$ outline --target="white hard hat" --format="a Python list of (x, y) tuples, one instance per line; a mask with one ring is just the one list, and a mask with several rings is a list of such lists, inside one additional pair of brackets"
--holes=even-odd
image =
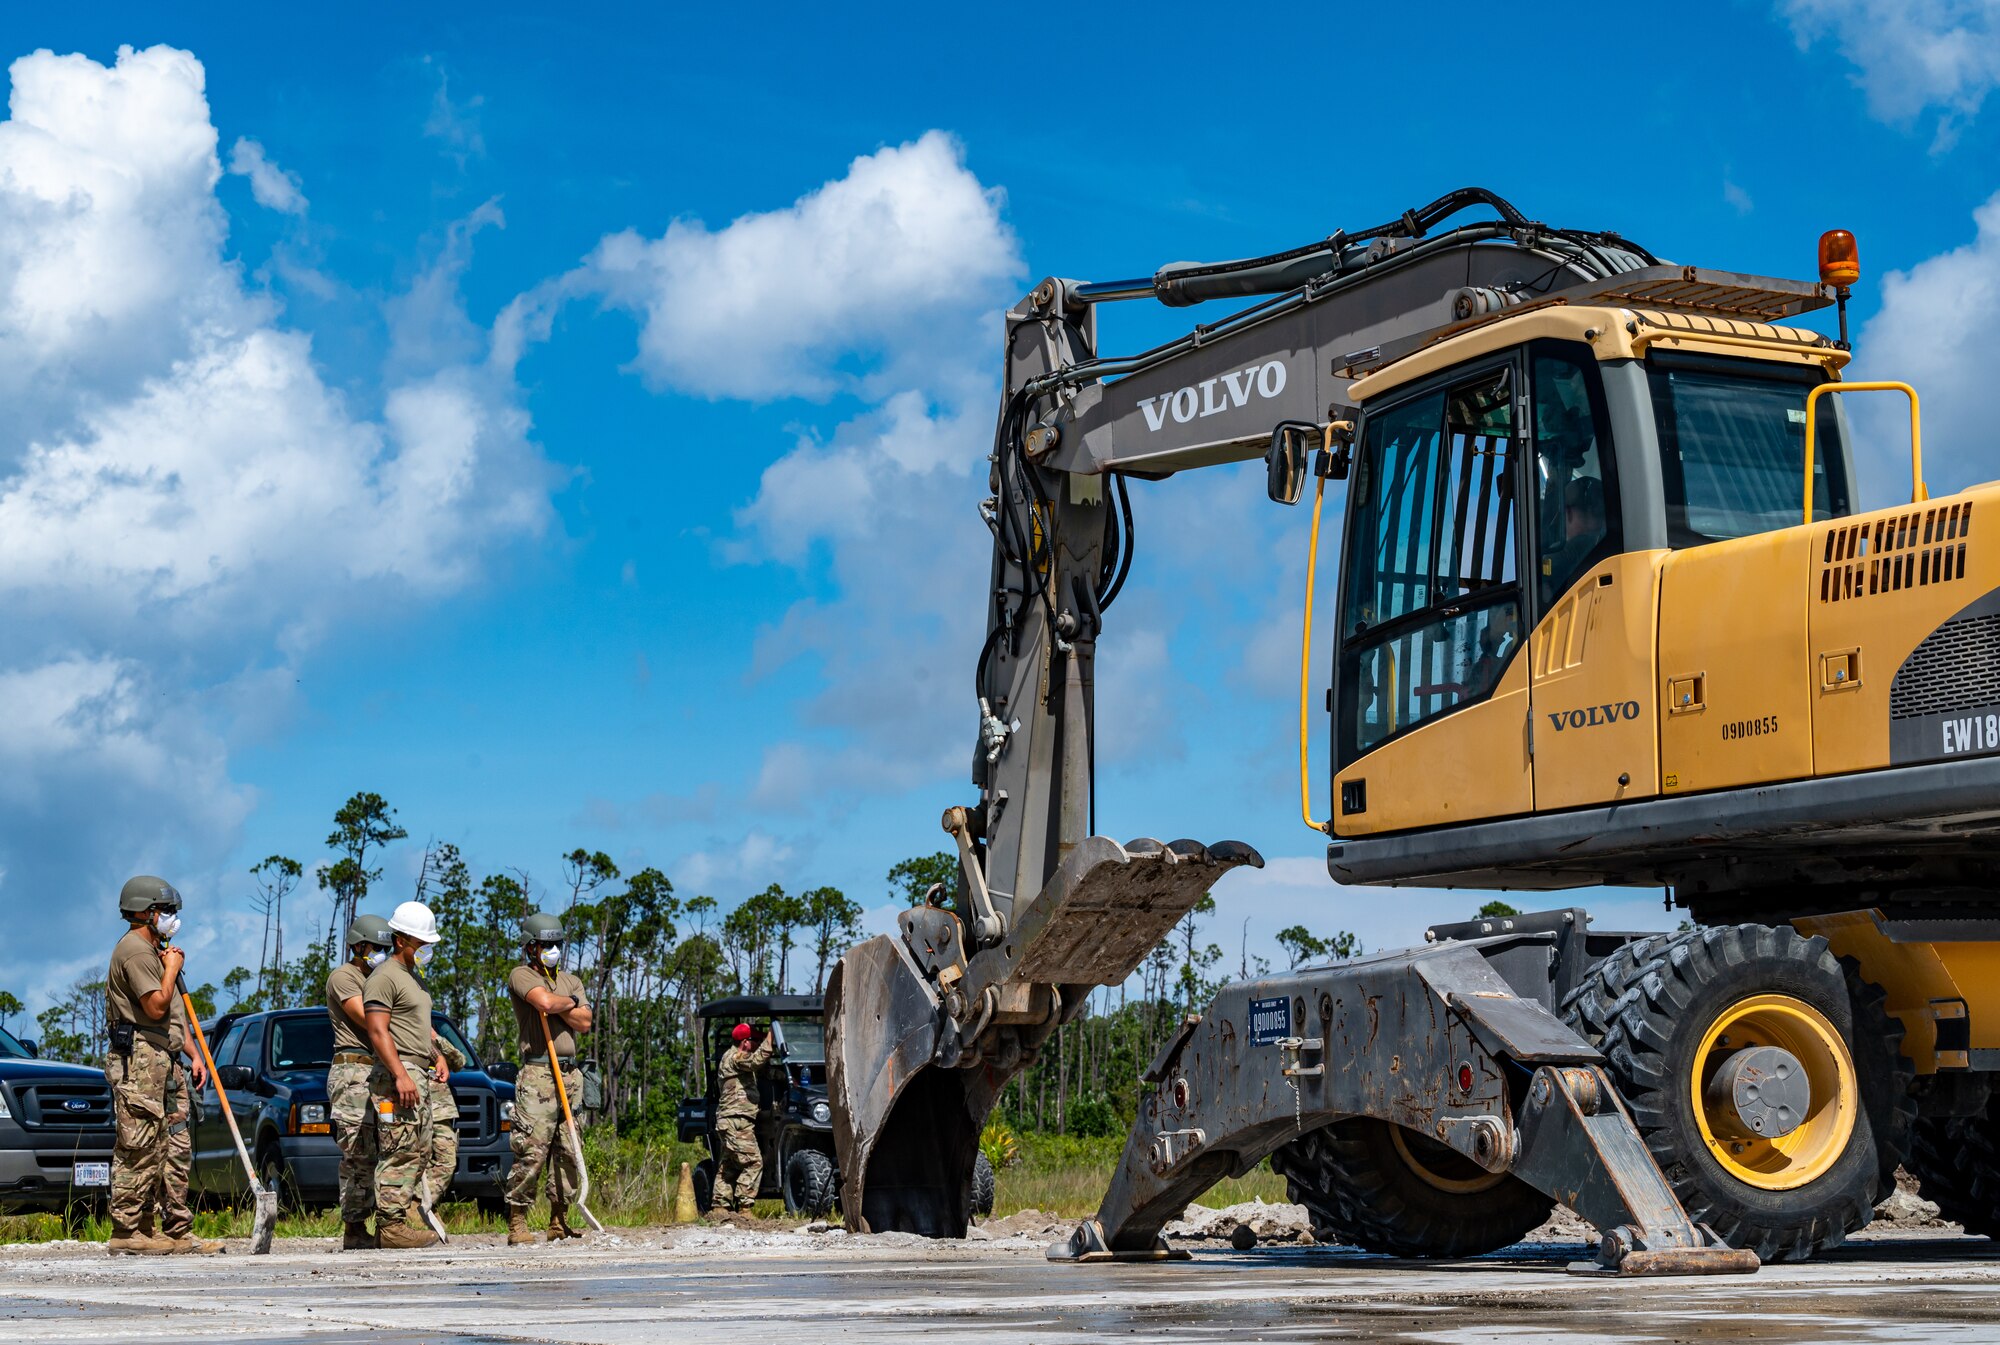
[(433, 913), (424, 903), (408, 901), (398, 905), (388, 920), (389, 928), (426, 944), (438, 942), (439, 938)]

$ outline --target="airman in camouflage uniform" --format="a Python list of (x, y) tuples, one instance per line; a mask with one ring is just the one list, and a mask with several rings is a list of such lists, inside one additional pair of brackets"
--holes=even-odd
[(362, 914), (353, 921), (346, 936), (351, 960), (332, 970), (325, 987), (333, 1038), (333, 1053), (327, 1081), (330, 1121), (341, 1156), (339, 1168), (339, 1204), (344, 1227), (342, 1250), (367, 1249), (378, 1245), (366, 1222), (375, 1211), (374, 1172), (376, 1161), (376, 1137), (368, 1084), (375, 1062), (366, 1040), (366, 1017), (363, 998), (366, 975), (387, 960), (394, 936), (382, 917)]
[(420, 902), (404, 902), (388, 919), (394, 943), (390, 957), (369, 974), (364, 989), (368, 1036), (376, 1061), (369, 1083), (376, 1135), (375, 1196), (378, 1244), (383, 1248), (410, 1249), (431, 1246), (439, 1240), (414, 1209), (435, 1147), (431, 1083), (418, 1081), (438, 1069), (431, 1018), (431, 996), (415, 972), (429, 960), (438, 938), (433, 914)]
[(762, 1180), (763, 1156), (756, 1132), (759, 1092), (758, 1075), (773, 1057), (774, 1037), (767, 1029), (759, 1041), (750, 1025), (740, 1022), (732, 1031), (732, 1043), (717, 1066), (720, 1082), (715, 1124), (720, 1150), (712, 1198), (715, 1209), (749, 1212), (758, 1194)]
[[(185, 1011), (177, 990), (184, 954), (168, 942), (179, 929), (182, 900), (176, 889), (158, 877), (142, 876), (129, 880), (120, 892), (120, 909), (130, 928), (114, 949), (106, 982), (107, 1018), (113, 1043), (103, 1065), (112, 1088), (115, 1132), (110, 1194), (111, 1252), (135, 1254), (210, 1253), (222, 1250), (219, 1244), (194, 1239), (187, 1193), (190, 1165), (190, 1080), (180, 1061), (187, 1052)], [(206, 1075), (200, 1060), (190, 1058), (193, 1088), (200, 1088)]]
[[(590, 1030), (594, 1018), (580, 978), (561, 967), (564, 932), (558, 918), (534, 913), (523, 921), (524, 961), (509, 974), (509, 992), (517, 1020), (517, 1042), (523, 1064), (517, 1079), (511, 1138), (514, 1160), (506, 1188), (510, 1246), (534, 1241), (526, 1221), (545, 1174), (550, 1211), (549, 1240), (584, 1236), (566, 1220), (569, 1194), (580, 1191), (582, 1175), (565, 1129), (553, 1068), (560, 1067), (573, 1110), (581, 1101), (582, 1078), (575, 1066), (575, 1034)], [(549, 1059), (551, 1040), (556, 1061)]]

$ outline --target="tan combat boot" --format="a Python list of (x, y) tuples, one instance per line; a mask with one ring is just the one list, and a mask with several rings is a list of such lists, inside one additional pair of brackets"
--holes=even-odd
[(534, 1235), (526, 1222), (526, 1211), (509, 1206), (507, 1214), (508, 1231), (507, 1246), (532, 1245), (535, 1241)]
[(546, 1233), (550, 1241), (573, 1238), (580, 1239), (584, 1237), (583, 1232), (571, 1226), (567, 1220), (567, 1202), (552, 1202), (550, 1222)]
[(114, 1254), (136, 1254), (141, 1255), (166, 1254), (172, 1250), (171, 1241), (153, 1234), (149, 1229), (142, 1227), (134, 1229), (120, 1228), (114, 1225), (112, 1235), (107, 1244), (107, 1250)]
[(420, 1249), (436, 1245), (440, 1239), (430, 1228), (407, 1222), (397, 1222), (378, 1227), (377, 1240), (380, 1249)]
[(342, 1251), (375, 1249), (379, 1246), (376, 1235), (370, 1231), (365, 1221), (345, 1222), (341, 1247)]
[(224, 1252), (226, 1246), (220, 1241), (209, 1241), (196, 1238), (190, 1232), (162, 1240), (166, 1243), (164, 1250), (172, 1254), (214, 1255)]

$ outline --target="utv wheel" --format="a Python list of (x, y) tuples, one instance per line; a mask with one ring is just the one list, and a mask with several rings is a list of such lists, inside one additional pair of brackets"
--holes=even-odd
[(833, 1162), (825, 1153), (812, 1149), (801, 1149), (793, 1154), (786, 1164), (783, 1176), (783, 1195), (787, 1212), (820, 1219), (832, 1211), (837, 1195), (837, 1184)]
[(1401, 1257), (1446, 1258), (1478, 1255), (1512, 1245), (1548, 1219), (1554, 1200), (1509, 1174), (1488, 1172), (1457, 1152), (1415, 1132), (1375, 1118), (1354, 1118), (1325, 1126), (1278, 1149), (1270, 1159), (1273, 1170), (1286, 1178), (1291, 1200), (1308, 1208), (1316, 1237)]
[(1972, 1236), (2000, 1237), (2000, 1120), (1991, 1101), (1986, 1110), (1976, 1116), (1924, 1118), (1916, 1123), (1908, 1166), (1918, 1179), (1920, 1195), (1938, 1205), (1941, 1217), (1959, 1224)]
[(969, 1215), (981, 1218), (991, 1216), (995, 1205), (997, 1179), (995, 1169), (982, 1151), (976, 1156), (971, 1194)]
[(1867, 1223), (1905, 1150), (1914, 1109), (1899, 1028), (1883, 1011), (1881, 992), (1835, 961), (1824, 940), (1786, 928), (1741, 924), (1640, 940), (1606, 959), (1564, 1003), (1565, 1019), (1604, 1052), (1611, 1075), (1647, 1147), (1690, 1217), (1767, 1261), (1806, 1259)]
[(699, 1214), (706, 1216), (713, 1208), (713, 1195), (716, 1167), (713, 1158), (706, 1158), (697, 1163), (692, 1172), (692, 1182), (696, 1207)]

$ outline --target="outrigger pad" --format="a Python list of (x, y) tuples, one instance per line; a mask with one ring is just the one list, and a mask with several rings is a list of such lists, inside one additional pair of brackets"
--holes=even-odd
[(1596, 1262), (1574, 1262), (1567, 1267), (1568, 1273), (1581, 1276), (1628, 1277), (1657, 1277), (1755, 1273), (1762, 1264), (1755, 1251), (1718, 1245), (1695, 1249), (1636, 1250), (1627, 1252), (1616, 1266), (1606, 1266)]
[(1030, 983), (1117, 985), (1130, 976), (1165, 935), (1187, 914), (1225, 873), (1239, 866), (1264, 867), (1261, 855), (1246, 843), (1226, 841), (1208, 847), (1188, 839), (1165, 843), (1143, 837), (1122, 847), (1104, 837), (1090, 837), (1070, 850), (1040, 894), (1017, 915), (1009, 940), (1028, 948), (1015, 976)]
[(1092, 1218), (1083, 1220), (1068, 1238), (1047, 1248), (1046, 1257), (1049, 1261), (1082, 1263), (1183, 1261), (1193, 1259), (1188, 1251), (1171, 1247), (1164, 1238), (1156, 1236), (1152, 1248), (1135, 1251), (1113, 1251), (1107, 1246), (1100, 1223)]

